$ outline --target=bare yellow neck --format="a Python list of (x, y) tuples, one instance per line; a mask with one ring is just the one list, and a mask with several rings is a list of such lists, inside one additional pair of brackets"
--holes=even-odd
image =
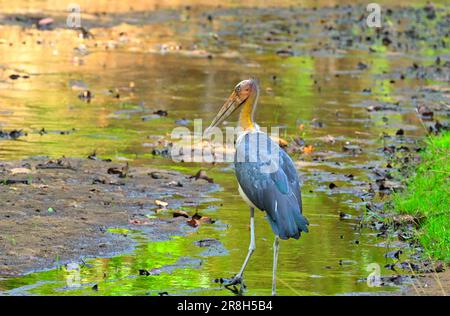
[(251, 95), (245, 102), (242, 107), (239, 118), (239, 126), (244, 130), (252, 130), (256, 129), (255, 123), (253, 118), (254, 108), (256, 104), (257, 95)]

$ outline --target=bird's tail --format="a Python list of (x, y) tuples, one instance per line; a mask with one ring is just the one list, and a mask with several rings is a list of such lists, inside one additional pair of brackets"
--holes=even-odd
[(299, 239), (301, 232), (308, 232), (308, 227), (309, 223), (305, 216), (301, 212), (299, 204), (292, 204), (286, 201), (285, 205), (275, 205), (275, 212), (271, 212), (268, 216), (269, 222), (275, 234), (279, 236), (280, 238), (285, 240), (291, 238)]

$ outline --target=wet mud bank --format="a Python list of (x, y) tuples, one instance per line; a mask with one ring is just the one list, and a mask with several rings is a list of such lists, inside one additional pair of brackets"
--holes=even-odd
[[(416, 288), (428, 285), (426, 276), (434, 278), (436, 266), (421, 259), (420, 248), (413, 240), (416, 219), (389, 214), (383, 207), (391, 194), (405, 186), (399, 174), (400, 160), (422, 148), (424, 135), (448, 128), (449, 106), (448, 75), (450, 71), (448, 32), (449, 16), (447, 7), (419, 2), (382, 5), (382, 28), (368, 28), (366, 6), (314, 2), (308, 7), (272, 5), (242, 7), (181, 5), (177, 9), (125, 8), (117, 12), (108, 2), (83, 4), (82, 29), (67, 28), (65, 8), (34, 13), (19, 3), (15, 6), (8, 5), (0, 16), (0, 159), (0, 186), (0, 293), (8, 295), (150, 295), (167, 292), (178, 295), (205, 295), (230, 294), (212, 280), (235, 275), (248, 249), (248, 208), (237, 193), (233, 169), (228, 165), (174, 164), (169, 155), (173, 148), (168, 132), (179, 126), (191, 128), (197, 118), (209, 123), (235, 83), (252, 75), (261, 81), (261, 102), (256, 118), (261, 127), (280, 126), (286, 150), (293, 157), (302, 180), (304, 210), (312, 229), (298, 241), (288, 241), (281, 246), (279, 277), (287, 282), (278, 284), (279, 295), (318, 295), (401, 294), (399, 288), (413, 283)], [(262, 213), (257, 211), (257, 249), (246, 273), (247, 295), (270, 295), (273, 234)], [(77, 160), (26, 159), (34, 155), (85, 157), (95, 149), (100, 156), (133, 159), (128, 169), (124, 161)], [(82, 283), (70, 288), (65, 280), (71, 271), (63, 268), (17, 276), (9, 276), (55, 267), (66, 262), (79, 264)], [(194, 175), (201, 167), (209, 171), (205, 178), (201, 172), (194, 179), (180, 174), (135, 167), (141, 163), (162, 169), (171, 168)], [(371, 264), (378, 264), (382, 286), (368, 287), (367, 280)], [(223, 188), (212, 202), (203, 194), (215, 189), (210, 177)], [(219, 155), (229, 148), (216, 147), (213, 153)]]
[[(391, 275), (385, 275), (378, 279), (373, 279), (377, 286), (397, 285), (401, 287), (398, 295), (448, 295), (449, 261), (432, 258), (420, 240), (421, 230), (428, 217), (423, 213), (411, 214), (395, 211), (393, 194), (406, 192), (411, 189), (408, 184), (415, 173), (421, 170), (416, 168), (422, 163), (424, 158), (422, 154), (430, 144), (422, 139), (412, 141), (399, 132), (393, 139), (385, 134), (386, 146), (382, 149), (386, 160), (385, 167), (372, 170), (371, 194), (364, 214), (361, 218), (360, 225), (372, 229), (385, 247), (390, 249), (384, 256), (386, 260), (384, 268), (391, 271)], [(437, 134), (439, 132), (430, 128), (428, 132)], [(441, 130), (448, 130), (447, 126)]]
[[(179, 211), (179, 207), (193, 207), (205, 201), (207, 193), (217, 190), (218, 185), (176, 172), (142, 167), (134, 167), (122, 162), (112, 162), (95, 159), (58, 159), (52, 160), (40, 158), (17, 161), (0, 162), (0, 275), (19, 275), (34, 271), (49, 269), (70, 262), (82, 263), (85, 257), (107, 257), (132, 250), (136, 243), (128, 232), (140, 231), (151, 241), (164, 240), (176, 235), (183, 235), (195, 229), (195, 225), (190, 224), (194, 219), (184, 212)], [(125, 228), (119, 233), (111, 230), (111, 228)], [(180, 212), (184, 216), (176, 216)]]

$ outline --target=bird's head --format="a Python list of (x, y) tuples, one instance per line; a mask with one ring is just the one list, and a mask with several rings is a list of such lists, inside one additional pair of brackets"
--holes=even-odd
[(224, 104), (221, 108), (209, 127), (205, 131), (205, 135), (209, 135), (209, 134), (214, 128), (218, 126), (232, 114), (237, 109), (247, 102), (253, 100), (258, 94), (259, 90), (258, 83), (256, 79), (248, 79), (240, 82), (236, 85), (233, 91)]

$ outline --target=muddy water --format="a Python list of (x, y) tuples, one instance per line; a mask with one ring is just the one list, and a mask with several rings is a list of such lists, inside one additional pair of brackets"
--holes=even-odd
[[(401, 102), (400, 111), (368, 112), (365, 107), (373, 100), (392, 102), (408, 98), (420, 87), (440, 82), (407, 78), (392, 84), (384, 75), (397, 72), (417, 61), (427, 64), (433, 63), (436, 55), (449, 52), (419, 48), (413, 52), (388, 52), (380, 45), (372, 45), (378, 53), (369, 53), (367, 49), (312, 49), (327, 41), (318, 13), (304, 14), (283, 9), (249, 9), (247, 17), (238, 18), (233, 9), (163, 10), (159, 19), (150, 13), (144, 18), (141, 13), (87, 20), (96, 39), (82, 40), (71, 30), (39, 31), (31, 28), (23, 30), (21, 25), (4, 17), (1, 28), (0, 63), (0, 128), (4, 130), (22, 129), (28, 134), (16, 140), (0, 140), (0, 159), (5, 160), (40, 155), (85, 157), (95, 150), (99, 156), (120, 160), (129, 159), (133, 163), (180, 170), (192, 174), (207, 164), (175, 164), (168, 159), (152, 155), (153, 145), (161, 135), (167, 137), (178, 119), (204, 119), (207, 125), (235, 84), (250, 75), (260, 78), (262, 93), (256, 117), (260, 126), (281, 126), (284, 138), (302, 137), (313, 149), (312, 154), (294, 154), (303, 182), (303, 210), (311, 223), (311, 231), (300, 239), (280, 243), (278, 292), (283, 295), (328, 295), (397, 290), (395, 287), (368, 287), (362, 279), (368, 275), (367, 266), (372, 263), (380, 264), (382, 274), (389, 275), (393, 272), (382, 267), (389, 262), (383, 255), (392, 249), (371, 231), (361, 227), (356, 219), (340, 220), (340, 212), (359, 217), (365, 212), (364, 200), (372, 169), (387, 164), (380, 150), (384, 144), (382, 132), (392, 135), (400, 128), (405, 129), (409, 141), (423, 136), (425, 131), (410, 101)], [(248, 209), (237, 193), (236, 182), (231, 166), (224, 163), (207, 172), (224, 189), (212, 195), (215, 200), (197, 211), (218, 220), (214, 225), (202, 225), (195, 233), (150, 244), (140, 231), (126, 230), (139, 242), (134, 252), (108, 258), (86, 259), (79, 273), (63, 268), (33, 273), (20, 277), (0, 277), (0, 290), (2, 294), (93, 295), (155, 295), (161, 292), (172, 294), (226, 295), (231, 293), (213, 282), (216, 278), (233, 276), (239, 269), (249, 243)], [(245, 275), (249, 295), (270, 295), (273, 234), (262, 213), (256, 212), (256, 250)], [(285, 33), (281, 27), (287, 16), (293, 19), (296, 14), (299, 21), (308, 21), (309, 26), (294, 33)], [(80, 86), (88, 88), (95, 97), (88, 103), (78, 98)], [(219, 240), (211, 247), (199, 247), (196, 242), (208, 238)], [(145, 119), (158, 109), (169, 111), (167, 117)], [(361, 148), (361, 152), (343, 151), (346, 141)], [(29, 74), (29, 79), (7, 80), (11, 73)], [(281, 56), (275, 52), (281, 49), (293, 50), (293, 56)], [(155, 275), (139, 276), (139, 269), (153, 270)], [(367, 63), (368, 69), (359, 69), (358, 62)], [(332, 144), (325, 139), (329, 134), (335, 140)], [(207, 14), (215, 15), (209, 22)], [(333, 15), (333, 10), (321, 13)], [(331, 182), (338, 186), (330, 190)], [(98, 284), (98, 291), (91, 288)]]

